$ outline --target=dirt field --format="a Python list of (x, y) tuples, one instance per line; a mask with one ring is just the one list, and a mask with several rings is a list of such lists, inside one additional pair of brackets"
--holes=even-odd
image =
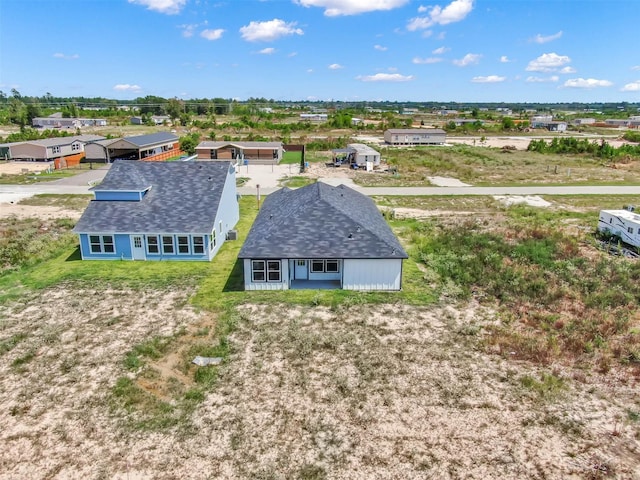
[(152, 432), (132, 430), (113, 406), (112, 389), (117, 378), (127, 374), (123, 366), (124, 354), (137, 343), (156, 335), (169, 335), (205, 320), (206, 313), (198, 313), (185, 304), (185, 293), (168, 291), (137, 292), (89, 289), (71, 292), (60, 287), (0, 308), (2, 347), (0, 365), (0, 479), (31, 478), (205, 479), (210, 478), (336, 478), (340, 479), (415, 478), (524, 479), (640, 478), (640, 431), (630, 417), (638, 414), (637, 384), (556, 368), (553, 373), (564, 381), (561, 388), (545, 391), (528, 389), (525, 379), (542, 379), (543, 371), (485, 352), (480, 346), (484, 326), (493, 321), (492, 313), (475, 304), (421, 308), (391, 305), (338, 308), (247, 305), (241, 309), (240, 324), (231, 338), (232, 355), (221, 371), (217, 386), (183, 426), (168, 431)]
[(45, 162), (18, 162), (10, 161), (8, 162), (0, 162), (0, 176), (5, 175), (15, 175), (27, 173), (35, 173), (53, 169), (53, 163)]

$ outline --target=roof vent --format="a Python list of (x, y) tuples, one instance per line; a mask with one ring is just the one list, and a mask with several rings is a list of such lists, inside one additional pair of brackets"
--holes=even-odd
[(211, 176), (209, 176), (208, 179), (210, 181), (214, 178)]
[(349, 233), (348, 237), (349, 239), (353, 239), (353, 233)]
[(395, 248), (394, 248), (391, 253), (392, 255), (396, 255), (396, 253), (397, 253)]
[(359, 225), (356, 230), (359, 234), (361, 232), (361, 228)]

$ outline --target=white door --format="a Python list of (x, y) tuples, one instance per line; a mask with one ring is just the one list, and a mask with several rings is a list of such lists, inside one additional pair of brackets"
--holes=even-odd
[(132, 257), (133, 260), (145, 260), (146, 258), (145, 253), (145, 249), (142, 235), (132, 235), (131, 239)]
[(296, 260), (295, 263), (295, 279), (302, 280), (307, 280), (308, 278), (308, 274), (307, 261), (305, 260)]

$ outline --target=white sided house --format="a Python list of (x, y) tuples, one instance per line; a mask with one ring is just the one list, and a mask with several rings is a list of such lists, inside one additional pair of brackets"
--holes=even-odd
[(601, 210), (599, 215), (598, 230), (604, 232), (617, 236), (624, 242), (632, 246), (640, 247), (640, 216), (632, 211), (623, 209), (624, 210)]
[(243, 261), (245, 290), (329, 289), (393, 291), (401, 289), (402, 263), (408, 256), (372, 200), (366, 196), (344, 185), (336, 187), (320, 182), (294, 190), (284, 188), (268, 195), (252, 227), (238, 256)]
[(442, 145), (446, 143), (446, 133), (443, 129), (430, 128), (416, 129), (389, 129), (384, 132), (384, 139), (387, 144), (396, 145)]

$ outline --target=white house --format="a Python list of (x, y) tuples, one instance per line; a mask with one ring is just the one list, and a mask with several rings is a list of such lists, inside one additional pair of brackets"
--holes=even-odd
[(269, 290), (339, 288), (350, 290), (401, 290), (402, 262), (408, 256), (372, 200), (363, 194), (343, 185), (336, 187), (320, 182), (294, 190), (284, 188), (267, 196), (238, 256), (243, 261), (245, 290)]
[(446, 133), (443, 129), (429, 128), (425, 128), (423, 129), (389, 129), (384, 132), (384, 139), (386, 143), (393, 145), (443, 145), (446, 141)]

